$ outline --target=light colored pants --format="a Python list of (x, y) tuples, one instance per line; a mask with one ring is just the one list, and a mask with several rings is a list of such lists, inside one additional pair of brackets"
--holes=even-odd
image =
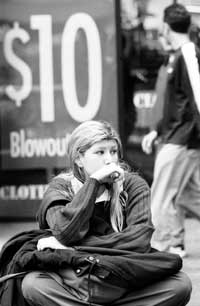
[[(109, 303), (106, 305), (119, 306), (185, 306), (188, 302), (190, 298), (192, 288), (190, 280), (185, 273), (179, 272), (173, 276), (166, 278), (163, 280), (139, 290), (129, 290), (130, 293), (123, 298), (117, 299), (117, 301), (113, 303)], [(26, 300), (30, 306), (84, 306), (90, 304), (88, 303), (76, 298), (70, 293), (72, 288), (70, 288), (59, 280), (56, 280), (55, 273), (51, 274), (51, 273), (35, 271), (30, 273), (25, 276), (22, 282), (22, 291)]]
[(196, 216), (200, 218), (200, 150), (189, 150), (184, 146), (172, 144), (166, 144), (161, 147), (155, 160), (154, 173), (154, 177), (151, 189), (151, 200), (152, 220), (155, 227), (155, 231), (152, 237), (152, 247), (162, 251), (163, 250), (168, 250), (170, 246), (184, 245), (184, 211), (181, 206), (185, 206), (189, 210), (194, 208)]

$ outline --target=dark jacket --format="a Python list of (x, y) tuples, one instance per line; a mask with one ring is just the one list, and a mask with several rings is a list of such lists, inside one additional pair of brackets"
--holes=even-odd
[[(95, 201), (100, 183), (93, 179), (86, 181), (75, 195), (70, 182), (65, 176), (55, 178), (48, 188), (40, 208), (38, 217), (41, 230), (36, 230), (23, 233), (16, 236), (6, 243), (1, 252), (0, 257), (0, 275), (25, 271), (43, 270), (46, 271), (57, 271), (68, 266), (80, 271), (79, 275), (92, 273), (108, 282), (114, 283), (118, 286), (129, 289), (140, 288), (174, 274), (180, 270), (182, 266), (182, 259), (177, 255), (161, 252), (151, 249), (150, 241), (153, 230), (150, 213), (149, 200), (149, 188), (143, 179), (134, 174), (126, 174), (124, 185), (124, 199), (125, 203), (124, 212), (125, 220), (122, 232), (114, 232), (108, 220), (103, 223), (101, 218), (102, 208), (107, 205), (96, 205)], [(2, 283), (0, 293), (2, 306), (24, 306), (20, 288), (21, 279), (10, 278), (7, 282)], [(50, 249), (46, 249), (42, 251), (37, 251), (37, 241), (42, 237), (52, 235), (52, 231), (55, 236), (66, 246), (73, 246), (73, 248), (61, 249), (54, 250)], [(55, 228), (52, 226), (50, 231), (47, 221), (47, 214), (52, 209), (56, 209), (57, 216), (53, 215), (53, 221), (55, 224)], [(19, 295), (20, 305), (17, 301), (18, 291)], [(100, 207), (100, 215), (96, 212)]]
[[(158, 133), (162, 136), (164, 143), (171, 143), (175, 144), (184, 145), (190, 148), (200, 148), (200, 114), (198, 110), (192, 86), (190, 80), (188, 72), (188, 68), (183, 55), (181, 47), (174, 53), (173, 58), (169, 63), (167, 69), (168, 74), (167, 78), (166, 89), (164, 95), (164, 106), (162, 119), (159, 123), (157, 129)], [(198, 71), (200, 68), (200, 50), (195, 46), (195, 59), (197, 66)], [(190, 57), (193, 55), (189, 55)]]
[[(53, 250), (47, 249), (41, 252), (36, 250), (37, 242), (39, 238), (49, 236), (49, 232), (45, 230), (35, 230), (23, 233), (14, 237), (5, 244), (0, 255), (0, 268), (1, 276), (6, 274), (15, 273), (23, 271), (45, 270), (56, 271), (69, 265), (76, 270), (78, 267), (81, 272), (80, 276), (84, 273), (88, 273), (91, 265), (95, 265), (93, 273), (106, 281), (111, 282), (128, 289), (135, 288), (140, 288), (152, 283), (158, 281), (179, 271), (182, 266), (182, 261), (180, 257), (176, 255), (153, 250), (149, 253), (145, 254), (127, 251), (122, 251), (114, 249), (110, 249), (86, 247), (76, 247), (74, 251), (70, 249), (66, 250)], [(21, 293), (21, 277), (19, 278), (12, 278), (0, 284), (0, 296), (1, 306), (27, 306), (25, 301)], [(93, 258), (91, 261), (91, 254)]]

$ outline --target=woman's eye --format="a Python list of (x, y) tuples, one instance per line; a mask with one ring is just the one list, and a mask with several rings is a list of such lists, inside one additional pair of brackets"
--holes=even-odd
[(103, 155), (104, 153), (104, 151), (97, 151), (96, 154), (99, 155)]
[(113, 155), (117, 154), (117, 150), (112, 150), (111, 153)]

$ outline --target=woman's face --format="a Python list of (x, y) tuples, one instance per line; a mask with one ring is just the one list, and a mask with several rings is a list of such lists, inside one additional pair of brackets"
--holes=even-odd
[(99, 142), (98, 142), (93, 145), (87, 150), (86, 149), (85, 153), (81, 154), (80, 155), (77, 162), (78, 166), (83, 168), (86, 175), (86, 176), (90, 176), (91, 175), (102, 167), (111, 163), (118, 163), (119, 158), (118, 155), (118, 146), (116, 141), (114, 140), (104, 140)]

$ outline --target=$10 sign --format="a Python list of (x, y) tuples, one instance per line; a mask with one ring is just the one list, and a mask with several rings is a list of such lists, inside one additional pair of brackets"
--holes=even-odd
[[(64, 101), (65, 106), (70, 116), (75, 120), (80, 122), (94, 118), (100, 107), (102, 95), (102, 60), (100, 36), (97, 25), (94, 20), (89, 14), (83, 13), (77, 13), (70, 16), (65, 23), (61, 39), (61, 76)], [(32, 15), (30, 18), (30, 29), (38, 31), (39, 65), (40, 92), (41, 118), (41, 122), (55, 122), (54, 88), (53, 69), (53, 54), (52, 31), (52, 19), (51, 15)], [(9, 65), (13, 67), (21, 76), (21, 84), (17, 86), (9, 83), (5, 88), (5, 92), (9, 98), (15, 102), (17, 107), (21, 106), (23, 101), (29, 96), (32, 90), (33, 83), (32, 72), (27, 63), (16, 54), (13, 45), (15, 40), (20, 40), (22, 44), (27, 44), (31, 39), (29, 33), (16, 22), (15, 22), (12, 28), (7, 31), (4, 38), (3, 49), (5, 58)], [(76, 89), (75, 64), (75, 42), (77, 33), (80, 28), (84, 31), (87, 43), (88, 61), (88, 90), (87, 101), (82, 107), (78, 100)]]

